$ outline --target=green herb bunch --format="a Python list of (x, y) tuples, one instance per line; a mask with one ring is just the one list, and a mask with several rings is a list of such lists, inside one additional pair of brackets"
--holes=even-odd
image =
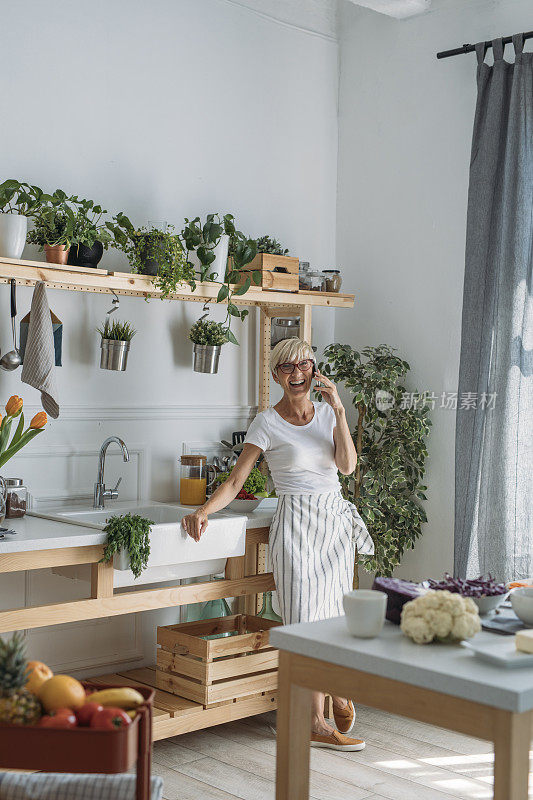
[(189, 334), (189, 338), (193, 343), (201, 345), (223, 345), (228, 341), (227, 336), (227, 332), (222, 323), (200, 319), (191, 328)]
[[(344, 344), (331, 344), (324, 351), (326, 363), (319, 363), (319, 370), (350, 393), (352, 403), (357, 412), (357, 421), (352, 436), (358, 456), (356, 471), (350, 476), (339, 475), (344, 497), (356, 504), (374, 542), (375, 556), (359, 556), (359, 561), (366, 570), (389, 577), (406, 550), (413, 549), (421, 533), (421, 525), (428, 520), (420, 501), (427, 499), (424, 493), (427, 487), (422, 483), (427, 455), (426, 441), (431, 425), (426, 393), (407, 392), (403, 381), (411, 366), (395, 354), (395, 349), (385, 344), (364, 348), (359, 352)], [(417, 403), (405, 402), (410, 397), (417, 397)], [(357, 566), (353, 584), (358, 581)]]
[[(262, 474), (258, 467), (254, 467), (244, 483), (242, 488), (247, 492), (254, 495), (256, 497), (266, 497), (268, 494), (266, 490), (267, 482), (267, 476)], [(225, 482), (229, 477), (233, 469), (233, 466), (229, 471), (221, 473), (217, 476), (217, 481), (221, 483)]]
[(97, 332), (101, 334), (102, 339), (106, 339), (122, 341), (130, 341), (137, 332), (129, 322), (122, 322), (118, 320), (113, 320), (112, 323), (108, 317), (103, 326), (97, 329)]
[(123, 549), (127, 551), (130, 563), (130, 567), (136, 579), (147, 566), (150, 553), (149, 531), (153, 521), (139, 516), (128, 513), (120, 516), (111, 516), (104, 530), (107, 536), (102, 562), (106, 563), (110, 561), (116, 553)]
[(284, 256), (288, 254), (289, 250), (283, 248), (281, 244), (275, 239), (267, 235), (257, 238), (257, 253), (266, 253)]

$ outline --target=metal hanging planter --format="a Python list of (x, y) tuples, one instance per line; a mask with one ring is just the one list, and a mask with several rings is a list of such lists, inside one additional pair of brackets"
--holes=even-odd
[(103, 369), (118, 371), (126, 371), (128, 354), (130, 349), (130, 341), (125, 341), (110, 339), (101, 339), (101, 349), (100, 368)]
[(206, 345), (194, 344), (194, 364), (193, 368), (195, 372), (214, 374), (218, 372), (220, 354), (222, 345)]

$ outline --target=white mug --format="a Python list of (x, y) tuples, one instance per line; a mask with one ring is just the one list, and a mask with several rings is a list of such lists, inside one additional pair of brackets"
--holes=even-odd
[(379, 635), (384, 623), (387, 603), (387, 596), (384, 592), (373, 590), (355, 590), (345, 594), (343, 598), (343, 605), (346, 617), (346, 623), (350, 633), (359, 638), (373, 638)]

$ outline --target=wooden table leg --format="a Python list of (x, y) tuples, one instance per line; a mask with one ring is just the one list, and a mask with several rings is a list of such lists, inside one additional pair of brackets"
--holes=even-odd
[(496, 712), (494, 752), (495, 756), (494, 767), (494, 800), (528, 800), (529, 753), (531, 736), (531, 711), (520, 714), (500, 711)]
[(291, 655), (281, 650), (279, 656), (279, 676), (277, 726), (276, 794), (276, 800), (309, 800), (310, 741), (311, 719), (311, 691), (291, 683)]

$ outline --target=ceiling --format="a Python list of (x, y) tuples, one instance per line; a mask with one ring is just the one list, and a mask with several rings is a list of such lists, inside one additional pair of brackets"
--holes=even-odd
[(432, 0), (351, 0), (354, 4), (366, 7), (383, 14), (400, 19), (416, 15), (424, 12), (428, 10)]

